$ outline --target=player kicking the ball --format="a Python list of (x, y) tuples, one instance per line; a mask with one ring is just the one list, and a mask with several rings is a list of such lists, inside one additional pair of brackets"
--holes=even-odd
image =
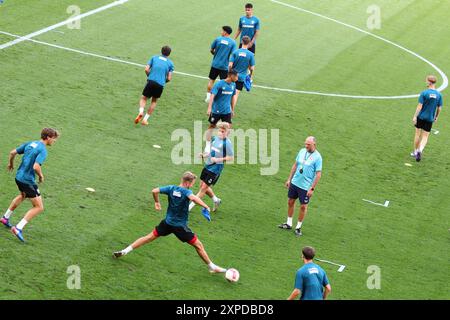
[(165, 219), (162, 220), (158, 226), (156, 226), (152, 233), (138, 239), (128, 247), (120, 251), (112, 253), (114, 258), (119, 258), (140, 247), (157, 239), (158, 237), (170, 235), (172, 232), (181, 242), (186, 242), (195, 248), (199, 256), (208, 266), (210, 273), (223, 273), (227, 270), (214, 264), (208, 256), (202, 244), (198, 238), (187, 226), (189, 213), (188, 208), (190, 200), (200, 205), (209, 211), (209, 207), (189, 189), (195, 184), (196, 176), (190, 172), (183, 173), (180, 186), (170, 185), (153, 189), (152, 191), (155, 202), (155, 209), (161, 211), (161, 205), (159, 199), (159, 193), (168, 195), (168, 201), (169, 203)]
[[(212, 186), (216, 184), (224, 167), (224, 162), (233, 160), (233, 147), (230, 140), (227, 138), (230, 130), (230, 125), (226, 122), (221, 122), (218, 126), (218, 135), (213, 137), (212, 139), (210, 152), (201, 155), (206, 159), (204, 168), (201, 174), (201, 182), (200, 189), (197, 195), (201, 200), (206, 194), (212, 199), (214, 203), (213, 211), (216, 211), (221, 202), (221, 200), (213, 193)], [(189, 211), (196, 205), (192, 201), (189, 207)]]
[[(40, 192), (35, 181), (35, 175), (38, 175), (40, 184), (44, 181), (44, 176), (41, 167), (47, 156), (46, 146), (51, 146), (57, 139), (59, 135), (58, 131), (50, 128), (44, 128), (41, 133), (41, 140), (28, 142), (23, 144), (10, 152), (9, 157), (9, 162), (7, 169), (11, 172), (14, 168), (14, 159), (17, 154), (23, 154), (22, 161), (16, 174), (15, 181), (20, 193), (11, 203), (8, 209), (0, 221), (4, 226), (8, 227), (17, 238), (23, 242), (25, 241), (22, 232), (23, 228), (36, 216), (44, 211), (43, 202)], [(14, 211), (26, 198), (30, 199), (33, 206), (25, 215), (23, 219), (15, 226), (11, 225), (9, 220)]]
[[(138, 124), (140, 121), (142, 125), (148, 125), (148, 120), (155, 108), (158, 100), (162, 95), (165, 84), (171, 80), (174, 69), (174, 65), (168, 57), (171, 53), (171, 49), (168, 45), (161, 48), (161, 55), (155, 55), (149, 60), (145, 68), (145, 72), (148, 77), (147, 83), (142, 93), (142, 96), (139, 103), (140, 106), (139, 113), (134, 122)], [(147, 112), (144, 117), (144, 110), (148, 98), (151, 98), (151, 103)]]

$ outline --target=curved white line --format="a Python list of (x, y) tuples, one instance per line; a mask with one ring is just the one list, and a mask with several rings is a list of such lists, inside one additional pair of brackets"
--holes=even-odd
[[(445, 73), (439, 68), (434, 64), (425, 58), (414, 52), (402, 46), (382, 37), (369, 32), (360, 28), (323, 15), (315, 12), (311, 11), (298, 7), (280, 1), (274, 0), (270, 0), (271, 2), (307, 13), (311, 14), (324, 19), (329, 20), (347, 27), (358, 31), (383, 41), (396, 47), (418, 58), (423, 61), (429, 65), (439, 73), (443, 80), (442, 85), (436, 90), (441, 91), (445, 90), (448, 86), (448, 79)], [(340, 97), (350, 98), (369, 99), (400, 99), (418, 97), (418, 94), (412, 95), (388, 96), (362, 96), (341, 94), (327, 93), (297, 90), (283, 89), (276, 89), (282, 91), (298, 93), (318, 95)], [(264, 87), (266, 89), (274, 89), (276, 88)]]

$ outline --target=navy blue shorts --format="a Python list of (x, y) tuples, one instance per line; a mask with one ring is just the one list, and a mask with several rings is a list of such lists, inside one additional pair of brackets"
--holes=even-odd
[(291, 199), (296, 199), (298, 198), (301, 204), (308, 204), (309, 202), (309, 198), (307, 195), (307, 191), (300, 188), (291, 183), (290, 186), (288, 193), (288, 198)]

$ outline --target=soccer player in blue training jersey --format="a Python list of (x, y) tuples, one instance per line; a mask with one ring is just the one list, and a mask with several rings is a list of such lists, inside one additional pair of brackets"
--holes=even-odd
[(253, 6), (250, 2), (245, 5), (245, 11), (246, 15), (241, 17), (239, 21), (238, 30), (236, 34), (235, 39), (241, 34), (239, 49), (242, 45), (243, 47), (242, 40), (244, 36), (248, 36), (250, 40), (248, 47), (251, 52), (255, 54), (256, 44), (256, 40), (259, 35), (260, 31), (260, 21), (257, 17), (253, 16)]
[[(171, 48), (168, 45), (161, 48), (161, 55), (155, 55), (149, 60), (145, 68), (145, 72), (147, 76), (147, 83), (142, 93), (142, 96), (140, 100), (140, 104), (139, 113), (134, 122), (138, 124), (140, 121), (142, 125), (148, 125), (148, 120), (155, 108), (158, 100), (162, 95), (165, 84), (171, 80), (174, 69), (174, 65), (170, 59), (168, 58), (171, 52)], [(151, 103), (144, 117), (144, 110), (148, 98), (151, 98)]]
[(416, 128), (414, 142), (414, 151), (410, 154), (415, 158), (418, 163), (421, 160), (424, 149), (427, 143), (428, 139), (433, 123), (437, 121), (442, 108), (442, 96), (439, 91), (436, 90), (435, 85), (437, 81), (435, 76), (430, 75), (426, 77), (427, 89), (422, 91), (419, 97), (419, 103), (413, 118), (413, 122)]
[(216, 79), (219, 76), (221, 80), (227, 78), (228, 72), (228, 68), (229, 58), (232, 52), (236, 51), (236, 44), (234, 40), (229, 37), (232, 32), (232, 28), (228, 26), (223, 26), (222, 29), (221, 36), (216, 38), (211, 45), (211, 52), (214, 56), (211, 67), (209, 75), (209, 80), (207, 88), (207, 93), (205, 101), (207, 103), (209, 103), (212, 88)]
[[(218, 125), (218, 134), (212, 140), (210, 152), (202, 155), (206, 159), (204, 167), (201, 174), (201, 182), (200, 189), (197, 195), (199, 198), (203, 198), (206, 194), (212, 199), (214, 204), (213, 211), (216, 211), (221, 202), (221, 200), (213, 193), (212, 186), (216, 184), (224, 168), (225, 161), (231, 161), (234, 157), (232, 142), (227, 138), (229, 133), (230, 126), (227, 122), (223, 122)], [(195, 203), (191, 202), (188, 209), (190, 210), (194, 207)]]
[[(46, 146), (51, 146), (57, 139), (59, 135), (58, 131), (51, 128), (44, 128), (41, 132), (41, 140), (27, 142), (12, 150), (9, 154), (9, 162), (7, 169), (11, 172), (14, 168), (14, 160), (17, 154), (23, 155), (21, 163), (16, 174), (15, 181), (20, 193), (11, 203), (5, 214), (0, 220), (2, 224), (11, 229), (12, 233), (21, 241), (25, 242), (22, 232), (23, 228), (36, 216), (44, 211), (43, 202), (40, 192), (35, 181), (35, 175), (38, 174), (40, 184), (44, 181), (44, 176), (41, 168), (47, 156)], [(23, 219), (15, 226), (10, 225), (10, 218), (14, 211), (26, 198), (30, 199), (33, 206), (25, 215)]]
[(331, 291), (331, 286), (324, 270), (318, 265), (313, 262), (313, 259), (315, 255), (315, 250), (311, 247), (304, 247), (302, 250), (302, 257), (304, 264), (296, 273), (294, 289), (288, 299), (289, 300), (293, 300), (300, 296), (300, 300), (325, 300)]
[(288, 213), (287, 222), (279, 225), (279, 228), (288, 230), (292, 229), (292, 219), (295, 207), (295, 200), (298, 198), (301, 205), (297, 225), (295, 229), (295, 235), (300, 236), (302, 235), (301, 229), (305, 216), (306, 216), (308, 204), (321, 177), (322, 171), (322, 158), (319, 152), (316, 148), (316, 139), (310, 135), (305, 141), (305, 147), (300, 150), (292, 167), (288, 179), (285, 184), (288, 189)]
[(165, 219), (162, 220), (158, 226), (156, 226), (152, 233), (138, 239), (133, 243), (124, 249), (113, 253), (113, 257), (119, 258), (140, 247), (155, 240), (159, 237), (167, 236), (173, 233), (181, 242), (186, 242), (195, 248), (199, 256), (207, 265), (211, 273), (223, 273), (227, 270), (214, 264), (210, 259), (202, 244), (195, 233), (188, 228), (188, 217), (189, 213), (188, 209), (190, 200), (200, 205), (210, 211), (209, 207), (189, 189), (195, 184), (196, 176), (190, 172), (185, 172), (182, 177), (180, 185), (170, 185), (153, 189), (152, 192), (155, 203), (155, 209), (161, 211), (161, 205), (159, 199), (159, 193), (168, 195), (168, 207)]
[(255, 58), (253, 53), (248, 50), (248, 45), (251, 39), (247, 36), (244, 36), (242, 40), (242, 48), (239, 49), (233, 52), (230, 58), (229, 69), (235, 69), (238, 73), (238, 79), (236, 82), (236, 103), (238, 98), (238, 97), (244, 86), (244, 82), (249, 72), (251, 83), (253, 80), (253, 75), (255, 68)]
[(206, 142), (205, 153), (210, 153), (212, 131), (217, 125), (219, 121), (225, 122), (231, 125), (236, 102), (236, 82), (238, 78), (237, 70), (231, 69), (228, 73), (227, 78), (216, 83), (213, 88), (211, 94), (211, 98), (209, 102), (207, 112), (209, 124), (206, 134)]

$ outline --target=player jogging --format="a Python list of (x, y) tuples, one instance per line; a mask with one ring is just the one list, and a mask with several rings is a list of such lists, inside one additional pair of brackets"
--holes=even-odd
[(321, 177), (322, 169), (322, 158), (316, 147), (316, 139), (310, 135), (305, 141), (305, 148), (300, 150), (292, 167), (286, 185), (289, 190), (288, 193), (288, 213), (287, 222), (279, 225), (279, 228), (290, 230), (292, 227), (292, 219), (295, 207), (295, 200), (298, 198), (301, 205), (297, 225), (295, 229), (295, 235), (300, 236), (302, 235), (301, 229), (303, 221), (306, 215), (309, 202)]
[(244, 36), (248, 36), (250, 40), (248, 47), (251, 52), (255, 53), (256, 45), (256, 40), (259, 35), (260, 31), (260, 21), (257, 17), (253, 16), (253, 6), (250, 2), (245, 5), (245, 16), (240, 17), (239, 23), (238, 30), (235, 36), (235, 40), (241, 34), (239, 49), (242, 45), (242, 40)]
[(223, 273), (227, 270), (216, 265), (211, 261), (206, 252), (203, 245), (195, 234), (187, 226), (189, 213), (188, 208), (190, 200), (200, 205), (209, 211), (209, 207), (189, 189), (195, 184), (196, 176), (190, 172), (185, 172), (182, 177), (180, 185), (170, 185), (153, 189), (152, 192), (155, 203), (155, 209), (161, 211), (161, 205), (159, 199), (159, 193), (168, 195), (168, 207), (165, 219), (162, 220), (158, 226), (156, 226), (152, 233), (138, 239), (129, 246), (122, 250), (114, 253), (112, 257), (119, 258), (140, 247), (155, 240), (160, 237), (169, 235), (173, 233), (181, 242), (186, 242), (195, 248), (199, 256), (207, 265), (211, 273)]
[(433, 123), (437, 121), (442, 108), (442, 97), (435, 87), (437, 80), (435, 76), (430, 75), (426, 77), (427, 89), (422, 91), (419, 97), (419, 103), (413, 118), (413, 122), (416, 128), (414, 142), (414, 150), (411, 154), (412, 157), (413, 155), (418, 163), (421, 160), (424, 149), (427, 143), (428, 139)]
[[(23, 228), (36, 216), (44, 210), (42, 197), (35, 181), (35, 175), (37, 174), (39, 178), (39, 183), (44, 182), (44, 176), (41, 168), (47, 156), (46, 146), (51, 146), (57, 140), (59, 133), (55, 129), (49, 128), (44, 128), (41, 132), (41, 139), (36, 141), (27, 142), (12, 150), (9, 154), (9, 162), (7, 168), (11, 172), (14, 168), (14, 160), (17, 154), (23, 155), (21, 163), (16, 174), (15, 181), (20, 193), (11, 203), (5, 214), (0, 220), (2, 224), (9, 228), (16, 237), (23, 242), (25, 241), (22, 232)], [(23, 219), (15, 226), (12, 226), (9, 221), (14, 211), (26, 198), (30, 199), (33, 206), (25, 215)]]
[(232, 28), (228, 26), (223, 26), (222, 29), (221, 36), (216, 38), (211, 45), (211, 52), (214, 56), (211, 67), (209, 75), (209, 80), (207, 88), (207, 93), (205, 101), (207, 103), (209, 102), (211, 93), (210, 93), (216, 79), (219, 76), (221, 80), (227, 78), (228, 70), (228, 66), (229, 58), (232, 52), (236, 51), (236, 44), (234, 40), (229, 37), (232, 32)]
[[(206, 159), (205, 165), (201, 174), (201, 182), (200, 189), (197, 195), (199, 198), (203, 198), (206, 194), (212, 199), (214, 204), (213, 211), (216, 211), (221, 202), (221, 200), (213, 193), (212, 186), (216, 184), (224, 168), (224, 162), (233, 160), (234, 153), (233, 152), (233, 147), (230, 140), (227, 138), (229, 133), (230, 126), (227, 122), (223, 122), (218, 125), (218, 132), (217, 136), (213, 137), (211, 145), (211, 152), (203, 155)], [(188, 209), (190, 210), (194, 207), (195, 203), (191, 202)]]
[[(161, 48), (161, 55), (155, 55), (149, 60), (145, 68), (145, 72), (147, 76), (147, 83), (142, 93), (142, 96), (139, 103), (140, 104), (139, 113), (134, 122), (138, 124), (140, 121), (142, 125), (148, 125), (148, 120), (155, 108), (158, 100), (162, 95), (165, 84), (171, 80), (174, 69), (174, 65), (170, 59), (168, 58), (171, 52), (171, 48), (168, 45)], [(144, 117), (144, 110), (148, 98), (151, 98), (151, 103)]]
[(205, 153), (210, 153), (212, 131), (217, 125), (219, 121), (225, 122), (231, 125), (236, 102), (236, 83), (238, 76), (236, 70), (231, 69), (228, 73), (227, 78), (216, 83), (213, 88), (211, 94), (211, 98), (209, 102), (207, 112), (209, 124), (206, 134), (206, 142)]
[(242, 91), (247, 74), (249, 73), (251, 81), (253, 81), (253, 75), (255, 68), (255, 61), (254, 54), (248, 50), (248, 45), (251, 39), (247, 36), (242, 37), (242, 48), (235, 51), (231, 54), (229, 65), (229, 69), (235, 69), (238, 73), (238, 79), (236, 82), (236, 103), (240, 92)]
[(313, 259), (315, 255), (315, 250), (311, 247), (304, 247), (302, 250), (302, 258), (304, 265), (297, 271), (295, 279), (295, 287), (288, 299), (289, 300), (293, 300), (300, 296), (300, 300), (325, 300), (331, 291), (331, 286), (324, 270), (318, 265), (314, 263)]

